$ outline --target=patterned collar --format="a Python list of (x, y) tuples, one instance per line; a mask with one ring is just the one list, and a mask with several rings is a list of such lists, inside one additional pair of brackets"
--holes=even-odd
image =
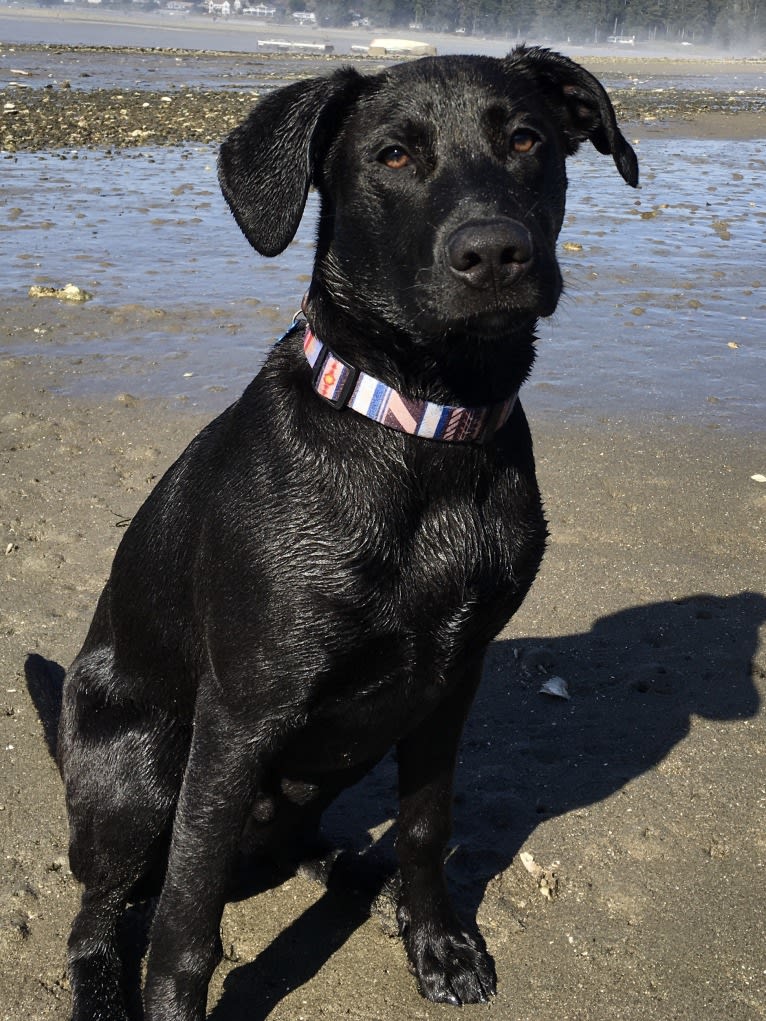
[(360, 414), (393, 429), (413, 435), (436, 440), (458, 442), (487, 442), (508, 421), (517, 400), (516, 392), (503, 402), (485, 407), (471, 408), (436, 404), (428, 401), (405, 397), (370, 375), (355, 368), (333, 353), (313, 332), (307, 324), (304, 337), (304, 353), (313, 370), (313, 387), (319, 395), (337, 409), (348, 407)]

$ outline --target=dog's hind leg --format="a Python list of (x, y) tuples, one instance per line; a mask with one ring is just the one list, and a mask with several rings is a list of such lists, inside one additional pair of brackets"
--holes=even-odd
[(450, 833), (454, 767), (462, 728), (480, 677), (480, 661), (449, 680), (456, 686), (436, 710), (398, 744), (400, 807), (396, 845), (400, 863), (401, 879), (398, 919), (406, 949), (423, 995), (429, 1000), (455, 1004), (485, 1002), (495, 993), (496, 981), (494, 964), (479, 934), (471, 935), (463, 929), (452, 908), (444, 877), (443, 862)]
[(74, 921), (69, 941), (69, 970), (73, 999), (73, 1021), (122, 1021), (129, 1016), (126, 1004), (137, 999), (138, 990), (126, 989), (118, 942), (118, 925), (127, 902), (159, 891), (188, 738), (176, 722), (115, 697), (113, 685), (105, 695), (103, 658), (96, 664), (86, 656), (73, 667), (67, 679), (59, 738), (59, 760), (66, 785), (70, 830), (70, 863), (74, 875), (83, 885), (81, 908)]

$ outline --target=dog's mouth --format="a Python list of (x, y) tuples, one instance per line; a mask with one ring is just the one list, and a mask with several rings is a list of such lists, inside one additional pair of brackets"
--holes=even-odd
[(423, 285), (419, 295), (418, 327), (427, 335), (460, 336), (484, 341), (501, 340), (528, 328), (539, 318), (550, 316), (556, 309), (563, 285), (559, 268), (555, 258), (546, 258), (538, 251), (535, 257), (506, 269), (504, 275), (489, 279), (479, 286), (472, 280), (463, 280), (460, 275), (440, 267)]
[(505, 337), (538, 318), (551, 315), (555, 309), (562, 289), (561, 275), (555, 257), (554, 245), (519, 220), (505, 216), (469, 219), (438, 240), (434, 263), (421, 279), (423, 287), (421, 294), (423, 324), (446, 328), (449, 333), (489, 340)]
[(497, 310), (464, 317), (449, 325), (446, 331), (447, 338), (458, 335), (463, 338), (480, 342), (490, 342), (507, 339), (509, 335), (522, 331), (526, 332), (529, 327), (534, 325), (534, 321), (537, 317), (534, 312), (530, 312), (525, 315), (520, 315), (518, 309), (512, 314), (503, 311)]
[(533, 329), (538, 318), (550, 316), (555, 311), (562, 288), (560, 278), (557, 274), (554, 279), (542, 285), (532, 280), (524, 281), (517, 287), (492, 298), (485, 296), (482, 301), (466, 300), (466, 296), (452, 293), (436, 307), (421, 311), (418, 324), (425, 335), (440, 336), (448, 340), (458, 338), (483, 342), (495, 342), (506, 341), (521, 333), (526, 334)]

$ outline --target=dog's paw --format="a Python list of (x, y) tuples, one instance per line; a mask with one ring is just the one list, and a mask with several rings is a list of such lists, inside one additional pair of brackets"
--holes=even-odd
[(488, 1002), (496, 991), (496, 975), (494, 962), (480, 937), (474, 937), (464, 932), (458, 927), (436, 930), (429, 926), (425, 926), (418, 930), (409, 929), (404, 936), (408, 957), (423, 996), (433, 1002), (457, 1005)]

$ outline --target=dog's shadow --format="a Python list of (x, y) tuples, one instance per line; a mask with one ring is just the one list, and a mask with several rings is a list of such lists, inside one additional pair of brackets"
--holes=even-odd
[[(464, 919), (474, 919), (488, 882), (509, 866), (539, 822), (603, 800), (662, 761), (687, 734), (693, 715), (728, 722), (753, 716), (759, 709), (752, 664), (761, 624), (766, 620), (766, 597), (746, 592), (731, 597), (704, 595), (628, 609), (598, 620), (589, 632), (554, 638), (528, 638), (495, 642), (488, 653), (482, 685), (464, 733), (456, 784), (454, 842), (447, 869), (457, 908)], [(381, 832), (396, 813), (396, 770), (394, 756), (389, 756), (362, 782), (342, 795), (326, 814), (322, 827), (330, 843), (346, 849), (327, 870), (325, 891), (311, 907), (291, 923), (253, 961), (234, 967), (225, 979), (223, 994), (210, 1015), (211, 1021), (263, 1021), (280, 1000), (312, 978), (383, 900), (379, 895), (393, 879), (393, 828), (374, 841), (369, 831)], [(49, 747), (54, 746), (61, 675), (50, 662), (42, 671), (39, 657), (30, 657), (27, 672), (29, 689), (38, 708)], [(568, 681), (570, 701), (539, 693), (542, 681), (555, 674)], [(284, 876), (260, 874), (240, 896), (258, 892)]]

